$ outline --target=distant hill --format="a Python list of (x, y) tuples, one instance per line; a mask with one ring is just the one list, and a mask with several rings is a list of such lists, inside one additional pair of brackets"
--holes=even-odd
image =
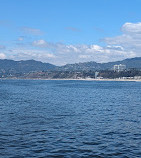
[(86, 70), (98, 70), (102, 68), (100, 67), (102, 67), (100, 63), (98, 63), (91, 61), (91, 62), (77, 63), (73, 64), (69, 64), (59, 67), (59, 70), (64, 70), (68, 71), (66, 70), (71, 71), (71, 70), (74, 71), (80, 70), (79, 71), (83, 70), (81, 71)]
[(107, 69), (110, 69), (114, 66), (112, 65), (121, 64), (125, 64), (128, 70), (128, 68), (134, 68), (141, 69), (141, 57), (137, 57), (135, 58), (131, 58), (120, 61), (105, 63), (102, 64), (104, 69), (105, 66)]
[(137, 57), (135, 58), (125, 59), (125, 60), (113, 62), (103, 63), (97, 63), (92, 61), (90, 62), (79, 63), (73, 64), (68, 64), (59, 68), (61, 70), (71, 71), (72, 69), (73, 71), (80, 70), (78, 71), (83, 70), (81, 71), (88, 70), (101, 70), (112, 69), (114, 65), (119, 64), (125, 64), (127, 68), (134, 68), (141, 69), (141, 57)]
[(80, 63), (72, 64), (68, 64), (64, 66), (56, 66), (48, 63), (44, 63), (39, 61), (31, 60), (25, 60), (17, 61), (4, 59), (0, 59), (0, 72), (1, 74), (6, 73), (12, 74), (19, 73), (39, 72), (40, 71), (59, 71), (74, 71), (95, 70), (110, 70), (112, 69), (114, 65), (119, 64), (125, 64), (127, 68), (134, 68), (141, 69), (141, 57), (137, 57), (135, 58), (127, 59), (120, 61), (104, 63), (97, 63), (93, 61), (89, 62)]
[(23, 61), (25, 60), (18, 61), (3, 59), (5, 60), (0, 59), (0, 72), (9, 72), (13, 73), (11, 72), (16, 73), (27, 73), (33, 71), (43, 71), (52, 70), (56, 68), (56, 66), (48, 63), (43, 63), (39, 61), (31, 60), (27, 60)]

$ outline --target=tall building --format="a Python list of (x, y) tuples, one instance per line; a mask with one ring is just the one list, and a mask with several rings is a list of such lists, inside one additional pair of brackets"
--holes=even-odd
[(97, 77), (99, 73), (100, 72), (95, 72), (95, 78), (97, 78)]
[(114, 65), (114, 71), (118, 72), (123, 71), (126, 69), (126, 65), (120, 64), (118, 65)]

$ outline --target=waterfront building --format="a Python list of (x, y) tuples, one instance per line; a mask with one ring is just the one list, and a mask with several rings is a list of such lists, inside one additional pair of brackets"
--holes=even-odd
[(95, 78), (97, 78), (97, 77), (99, 73), (100, 72), (95, 72)]
[(118, 72), (123, 71), (126, 69), (126, 65), (120, 64), (118, 65), (114, 65), (114, 71)]

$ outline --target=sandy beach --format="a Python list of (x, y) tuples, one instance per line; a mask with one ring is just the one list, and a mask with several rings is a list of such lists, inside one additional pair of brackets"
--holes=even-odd
[(0, 80), (62, 80), (66, 81), (64, 80), (68, 81), (66, 80), (82, 81), (128, 81), (132, 82), (130, 81), (135, 82), (141, 82), (141, 79), (117, 79), (119, 78), (113, 79), (107, 79), (109, 78), (101, 79), (87, 78), (81, 78), (77, 79), (71, 78), (61, 78), (63, 79), (59, 78), (54, 79), (50, 78), (0, 78)]
[[(141, 82), (141, 79), (99, 79), (87, 78), (83, 79), (85, 78), (75, 79), (71, 78), (67, 79), (58, 79), (60, 78), (56, 79), (43, 79), (40, 78), (36, 79), (31, 79), (32, 80), (70, 80), (83, 81), (128, 81), (137, 82)], [(29, 80), (30, 80), (30, 79), (29, 79)]]

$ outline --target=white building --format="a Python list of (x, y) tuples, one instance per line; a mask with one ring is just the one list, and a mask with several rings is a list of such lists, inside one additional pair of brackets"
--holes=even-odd
[(114, 65), (114, 71), (118, 72), (123, 71), (126, 69), (126, 65), (120, 64), (118, 65)]
[(97, 78), (97, 77), (99, 73), (100, 72), (95, 72), (95, 78)]

